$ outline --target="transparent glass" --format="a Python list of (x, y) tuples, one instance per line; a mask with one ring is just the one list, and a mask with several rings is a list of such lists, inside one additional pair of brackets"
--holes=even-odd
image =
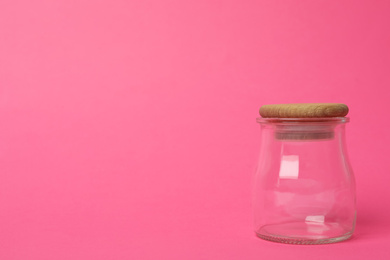
[(297, 118), (258, 118), (257, 122), (261, 124), (261, 144), (259, 158), (254, 180), (253, 200), (255, 233), (260, 238), (276, 242), (295, 244), (321, 244), (338, 242), (350, 238), (354, 231), (356, 215), (355, 196), (355, 181), (346, 152), (345, 137), (345, 125), (350, 119), (344, 118), (315, 118), (311, 119)]

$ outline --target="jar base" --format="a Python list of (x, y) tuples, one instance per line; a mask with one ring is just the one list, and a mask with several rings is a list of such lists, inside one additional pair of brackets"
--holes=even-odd
[(321, 223), (293, 222), (280, 224), (266, 225), (260, 228), (256, 233), (259, 238), (270, 241), (275, 242), (291, 244), (301, 244), (305, 245), (316, 244), (324, 244), (335, 243), (343, 241), (349, 239), (352, 235), (353, 231), (348, 231), (337, 223)]

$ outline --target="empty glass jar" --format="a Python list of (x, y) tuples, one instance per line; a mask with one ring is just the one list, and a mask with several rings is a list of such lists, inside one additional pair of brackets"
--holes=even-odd
[(350, 120), (345, 117), (321, 117), (317, 118), (258, 118), (257, 122), (261, 125), (261, 141), (260, 154), (254, 182), (253, 200), (255, 232), (260, 238), (277, 242), (296, 244), (320, 244), (338, 242), (350, 238), (354, 230), (356, 217), (355, 196), (355, 180), (347, 157), (345, 142), (345, 124)]

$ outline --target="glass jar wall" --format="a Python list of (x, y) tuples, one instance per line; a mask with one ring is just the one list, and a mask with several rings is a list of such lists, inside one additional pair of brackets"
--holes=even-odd
[(350, 238), (354, 230), (356, 217), (355, 194), (355, 180), (347, 156), (345, 142), (345, 125), (349, 119), (345, 117), (333, 117), (328, 118), (258, 118), (257, 122), (261, 125), (261, 143), (259, 159), (254, 181), (253, 200), (255, 232), (260, 238), (277, 242), (297, 244), (320, 244), (338, 242)]

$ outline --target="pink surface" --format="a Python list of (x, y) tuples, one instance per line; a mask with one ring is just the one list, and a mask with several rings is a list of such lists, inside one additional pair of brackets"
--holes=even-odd
[[(0, 8), (0, 259), (57, 259), (319, 259), (390, 259), (389, 155), (390, 47), (390, 1), (319, 1), (237, 1), (200, 0), (196, 1), (162, 0), (130, 1), (1, 0)], [(343, 102), (349, 105), (351, 121), (347, 130), (349, 153), (358, 184), (358, 221), (355, 238), (346, 242), (319, 246), (297, 246), (272, 243), (256, 238), (252, 230), (250, 184), (259, 144), (259, 128), (255, 121), (260, 105), (285, 102)]]

